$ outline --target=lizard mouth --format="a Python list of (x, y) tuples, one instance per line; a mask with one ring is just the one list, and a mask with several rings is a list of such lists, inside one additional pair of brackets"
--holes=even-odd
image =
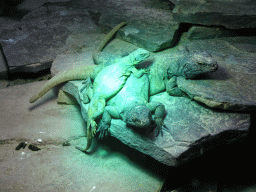
[(138, 121), (134, 122), (135, 126), (141, 128), (148, 127), (150, 124), (150, 120), (149, 119), (146, 119), (142, 120), (136, 120)]

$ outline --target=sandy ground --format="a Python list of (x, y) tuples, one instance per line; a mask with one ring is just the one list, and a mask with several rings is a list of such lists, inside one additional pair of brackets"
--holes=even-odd
[[(163, 177), (167, 171), (165, 166), (124, 145), (120, 142), (111, 137), (103, 142), (95, 140), (93, 144), (91, 154), (85, 154), (75, 149), (75, 145), (85, 145), (86, 141), (85, 132), (85, 123), (81, 115), (79, 106), (65, 105), (58, 105), (56, 101), (56, 89), (51, 91), (42, 99), (35, 104), (30, 104), (28, 100), (46, 81), (14, 86), (0, 90), (0, 185), (1, 191), (81, 191), (94, 192), (105, 191), (120, 192), (135, 191), (152, 192), (159, 191), (163, 183)], [(28, 144), (25, 149), (15, 150), (16, 146), (22, 141), (26, 141)], [(41, 150), (37, 151), (33, 151), (28, 148), (29, 144), (36, 144)], [(63, 146), (62, 143), (69, 140), (70, 146)], [(37, 141), (42, 138), (42, 143)]]

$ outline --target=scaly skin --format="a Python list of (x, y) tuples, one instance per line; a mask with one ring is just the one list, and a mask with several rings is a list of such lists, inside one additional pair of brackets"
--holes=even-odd
[(83, 66), (71, 69), (63, 72), (59, 75), (57, 75), (50, 79), (41, 89), (38, 93), (31, 97), (29, 101), (30, 103), (34, 103), (36, 101), (49, 91), (51, 89), (57, 85), (67, 81), (74, 80), (78, 80), (85, 79), (92, 76), (95, 71), (97, 71), (96, 69), (100, 70), (102, 66), (90, 65), (86, 65), (88, 66)]
[(127, 78), (133, 73), (137, 77), (141, 77), (144, 73), (148, 73), (145, 69), (138, 70), (134, 67), (139, 63), (144, 60), (149, 56), (149, 52), (143, 49), (138, 49), (129, 55), (123, 58), (118, 62), (102, 69), (97, 75), (93, 83), (93, 95), (91, 101), (89, 105), (87, 119), (87, 145), (85, 149), (79, 147), (75, 147), (84, 152), (85, 152), (91, 147), (92, 139), (96, 132), (97, 126), (95, 120), (99, 118), (103, 114), (107, 100), (116, 95), (123, 87), (126, 82)]
[(181, 76), (187, 79), (192, 79), (198, 76), (206, 73), (210, 73), (216, 71), (218, 67), (217, 63), (214, 59), (209, 53), (205, 52), (189, 52), (186, 47), (179, 50), (174, 52), (168, 53), (168, 50), (165, 51), (167, 52), (165, 55), (156, 57), (156, 61), (150, 67), (149, 82), (150, 80), (150, 95), (154, 95), (161, 92), (166, 90), (169, 94), (177, 96), (183, 92), (178, 89), (176, 82), (177, 76)]
[[(38, 93), (31, 97), (29, 101), (30, 103), (34, 103), (36, 101), (49, 91), (51, 89), (57, 85), (68, 81), (75, 80), (84, 80), (88, 78), (89, 77), (93, 79), (94, 79), (96, 75), (103, 67), (104, 66), (98, 65), (99, 66), (93, 65), (88, 65), (86, 66), (82, 66), (73, 68), (69, 70), (63, 72), (49, 80), (41, 89)], [(120, 28), (126, 24), (126, 22), (122, 22), (111, 30), (104, 38), (102, 41), (95, 49), (92, 56), (95, 63), (95, 64), (99, 64), (98, 54), (99, 56), (99, 54), (109, 41)]]
[[(157, 133), (156, 136), (160, 133), (162, 134), (163, 121), (165, 114), (165, 107), (162, 103), (158, 102), (149, 102), (149, 83), (148, 74), (144, 74), (142, 77), (138, 78), (132, 74), (128, 77), (124, 86), (116, 95), (107, 101), (107, 106), (106, 106), (100, 122), (98, 127), (99, 137), (101, 139), (108, 135), (108, 131), (111, 124), (111, 118), (121, 119), (129, 126), (131, 126), (138, 130), (153, 130), (152, 122), (155, 121)], [(154, 118), (152, 118), (152, 113), (155, 113)]]

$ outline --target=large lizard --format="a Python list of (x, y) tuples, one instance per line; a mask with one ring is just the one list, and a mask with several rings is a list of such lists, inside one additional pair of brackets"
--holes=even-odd
[(162, 103), (158, 102), (149, 102), (149, 81), (148, 74), (144, 74), (143, 76), (139, 78), (132, 74), (127, 78), (126, 82), (123, 88), (113, 97), (107, 101), (107, 106), (106, 106), (98, 127), (99, 137), (101, 139), (107, 136), (111, 122), (112, 118), (118, 119), (122, 119), (127, 125), (132, 127), (140, 131), (146, 132), (152, 128), (152, 111), (154, 114), (154, 122), (156, 126), (156, 136), (158, 136), (161, 132), (161, 136), (163, 134), (162, 130), (163, 122), (165, 115), (165, 107)]
[(33, 103), (43, 96), (45, 94), (51, 89), (57, 85), (68, 81), (75, 80), (84, 80), (88, 78), (89, 77), (93, 79), (94, 79), (99, 72), (100, 71), (104, 68), (104, 65), (98, 65), (100, 64), (98, 56), (101, 51), (114, 35), (122, 26), (126, 25), (126, 22), (122, 22), (111, 30), (101, 41), (101, 43), (97, 46), (96, 47), (93, 52), (92, 57), (96, 65), (87, 65), (83, 66), (75, 67), (69, 70), (63, 72), (58, 75), (55, 76), (51, 79), (43, 86), (39, 92), (30, 98), (29, 103)]
[(216, 60), (208, 53), (204, 51), (190, 51), (185, 47), (180, 47), (179, 50), (171, 52), (170, 54), (169, 49), (165, 51), (168, 52), (161, 55), (155, 56), (155, 61), (150, 67), (149, 82), (150, 80), (150, 95), (154, 95), (161, 92), (166, 90), (170, 95), (177, 96), (183, 96), (184, 92), (178, 88), (176, 81), (178, 76), (184, 77), (186, 79), (200, 78), (202, 74), (210, 73), (216, 71), (218, 67)]
[(126, 82), (127, 78), (133, 73), (136, 77), (140, 77), (148, 71), (143, 69), (138, 70), (134, 67), (139, 63), (144, 60), (149, 56), (149, 52), (145, 50), (140, 48), (133, 52), (116, 63), (104, 68), (99, 72), (94, 80), (93, 85), (93, 90), (88, 92), (93, 94), (92, 96), (88, 95), (91, 99), (88, 109), (87, 118), (87, 145), (85, 149), (77, 147), (76, 148), (84, 152), (85, 152), (90, 148), (93, 136), (96, 132), (97, 127), (96, 120), (101, 117), (105, 109), (106, 101), (115, 96), (123, 87)]

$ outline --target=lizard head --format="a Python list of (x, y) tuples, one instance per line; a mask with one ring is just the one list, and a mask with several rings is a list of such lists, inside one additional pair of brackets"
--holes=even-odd
[(192, 53), (191, 53), (183, 58), (180, 64), (181, 68), (182, 68), (181, 73), (183, 77), (187, 79), (191, 79), (199, 75), (216, 71), (218, 67), (217, 63), (210, 54), (206, 52), (201, 52), (197, 51)]
[(152, 121), (152, 115), (150, 110), (146, 106), (140, 105), (138, 106), (132, 107), (131, 109), (126, 112), (125, 117), (125, 122), (129, 125), (134, 126), (138, 128), (148, 128)]
[(149, 58), (150, 52), (144, 49), (140, 48), (138, 49), (133, 52), (132, 51), (132, 56), (130, 60), (130, 62), (134, 65), (135, 65), (146, 59), (148, 56)]

